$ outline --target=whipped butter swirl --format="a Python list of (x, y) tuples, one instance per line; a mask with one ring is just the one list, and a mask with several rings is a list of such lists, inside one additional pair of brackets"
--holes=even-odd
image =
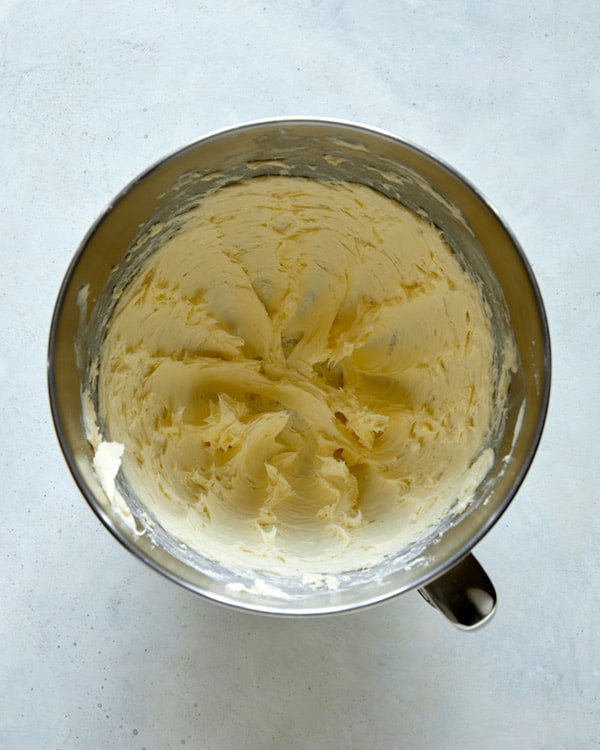
[(269, 175), (215, 190), (187, 214), (183, 226), (149, 258), (120, 298), (107, 331), (100, 358), (99, 405), (107, 440), (123, 443), (122, 469), (128, 482), (161, 526), (189, 547), (228, 566), (290, 574), (339, 572), (367, 567), (423, 535), (460, 502), (466, 501), (493, 461), (492, 450), (481, 451), (491, 426), (494, 406), (493, 338), (488, 313), (477, 281), (463, 268), (436, 228), (401, 205), (363, 185)]

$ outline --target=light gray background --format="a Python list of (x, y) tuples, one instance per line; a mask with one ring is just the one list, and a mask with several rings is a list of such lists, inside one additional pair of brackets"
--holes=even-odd
[[(265, 0), (89, 2), (0, 1), (0, 440), (2, 595), (0, 618), (0, 748), (119, 748), (396, 748), (587, 749), (600, 746), (600, 660), (599, 631), (600, 515), (598, 401), (600, 284), (598, 238), (600, 199), (600, 4), (595, 0), (568, 2), (315, 1)], [(510, 223), (532, 263), (547, 304), (554, 349), (553, 397), (541, 449), (516, 501), (477, 550), (498, 588), (500, 603), (495, 621), (477, 634), (458, 633), (414, 593), (357, 614), (308, 621), (268, 619), (222, 608), (177, 588), (135, 560), (102, 528), (72, 483), (55, 439), (46, 396), (46, 342), (53, 305), (64, 272), (85, 231), (112, 196), (151, 162), (213, 129), (259, 117), (297, 114), (343, 117), (388, 129), (437, 153), (477, 184)]]

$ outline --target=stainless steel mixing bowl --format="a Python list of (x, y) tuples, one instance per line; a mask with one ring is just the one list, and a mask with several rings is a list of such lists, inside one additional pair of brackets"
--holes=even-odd
[[(534, 276), (516, 239), (489, 203), (460, 175), (432, 155), (390, 134), (352, 123), (321, 119), (295, 118), (254, 122), (211, 134), (157, 163), (124, 189), (92, 227), (76, 253), (60, 289), (51, 326), (48, 366), (50, 401), (57, 434), (69, 468), (88, 503), (112, 534), (138, 558), (179, 584), (216, 601), (259, 612), (290, 615), (331, 613), (358, 608), (415, 589), (459, 627), (470, 628), (488, 620), (496, 606), (494, 587), (470, 551), (493, 526), (510, 503), (529, 468), (540, 439), (548, 403), (550, 383), (550, 343), (545, 311)], [(476, 492), (469, 510), (444, 519), (427, 537), (371, 569), (340, 575), (338, 590), (315, 589), (297, 582), (250, 571), (231, 571), (179, 545), (158, 527), (154, 531), (144, 522), (143, 505), (121, 475), (116, 479), (133, 512), (129, 522), (107, 499), (92, 468), (93, 452), (86, 436), (82, 416), (81, 389), (90, 387), (90, 365), (100, 346), (114, 300), (114, 289), (132, 277), (141, 260), (160, 244), (162, 223), (199, 200), (206, 191), (234, 181), (269, 174), (288, 174), (319, 179), (360, 181), (428, 216), (441, 230), (462, 261), (482, 280), (496, 331), (512, 329), (520, 358), (519, 368), (512, 378), (503, 430), (494, 436), (495, 464)], [(284, 597), (270, 596), (268, 585), (277, 586)], [(83, 302), (87, 302), (87, 315), (82, 318)], [(255, 586), (256, 577), (268, 586)]]

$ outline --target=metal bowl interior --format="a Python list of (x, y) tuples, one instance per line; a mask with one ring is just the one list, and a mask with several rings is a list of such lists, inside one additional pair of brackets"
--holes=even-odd
[[(57, 300), (50, 333), (48, 371), (51, 408), (59, 441), (70, 469), (84, 497), (111, 533), (133, 554), (174, 581), (213, 600), (251, 610), (276, 614), (313, 614), (337, 612), (371, 604), (429, 583), (464, 557), (489, 530), (510, 503), (529, 468), (540, 439), (548, 403), (550, 383), (550, 342), (544, 307), (533, 274), (518, 243), (498, 214), (473, 186), (437, 158), (392, 135), (352, 123), (318, 119), (298, 118), (255, 122), (211, 134), (157, 163), (125, 188), (101, 216), (84, 239), (67, 272)], [(153, 534), (141, 533), (141, 522), (129, 523), (108, 501), (92, 469), (93, 452), (83, 425), (81, 393), (88, 377), (92, 354), (98, 350), (111, 310), (112, 291), (132, 277), (142, 260), (161, 243), (160, 223), (183, 211), (206, 192), (227, 183), (268, 174), (287, 174), (319, 179), (363, 182), (426, 216), (443, 231), (447, 241), (481, 279), (495, 315), (495, 326), (511, 328), (521, 361), (511, 383), (503, 429), (495, 438), (496, 462), (467, 511), (445, 520), (425, 538), (370, 570), (342, 574), (338, 590), (316, 589), (258, 574), (260, 578), (286, 592), (286, 597), (275, 597), (254, 586), (255, 572), (229, 570), (183, 547), (158, 528)], [(118, 479), (136, 517), (144, 508), (122, 477)], [(88, 317), (81, 321), (81, 290), (86, 289)]]

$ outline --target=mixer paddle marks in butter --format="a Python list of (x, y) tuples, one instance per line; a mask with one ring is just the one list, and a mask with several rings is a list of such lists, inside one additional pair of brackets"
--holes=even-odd
[(269, 175), (214, 190), (186, 215), (182, 226), (146, 261), (117, 303), (100, 356), (99, 407), (107, 441), (123, 444), (122, 469), (129, 484), (160, 525), (181, 542), (224, 565), (294, 575), (348, 571), (368, 567), (422, 536), (470, 494), (494, 460), (491, 449), (481, 452), (492, 423), (494, 407), (493, 334), (478, 282), (467, 272), (434, 226), (394, 201), (363, 185)]

